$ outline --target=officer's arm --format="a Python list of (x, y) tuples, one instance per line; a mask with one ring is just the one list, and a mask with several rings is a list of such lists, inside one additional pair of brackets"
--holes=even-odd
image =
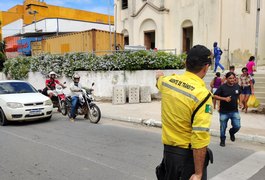
[(201, 179), (203, 174), (204, 162), (205, 162), (206, 148), (208, 147), (202, 147), (204, 148), (197, 149), (193, 149), (194, 162), (195, 168), (195, 175), (194, 173), (190, 179), (192, 180), (193, 179)]
[(156, 73), (156, 86), (159, 90), (160, 88), (160, 86), (161, 82), (159, 82), (159, 78), (165, 75), (164, 74), (161, 70), (158, 70)]

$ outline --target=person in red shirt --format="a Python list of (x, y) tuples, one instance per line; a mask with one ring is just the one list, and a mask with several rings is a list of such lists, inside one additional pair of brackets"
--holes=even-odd
[(49, 79), (47, 79), (45, 83), (47, 88), (47, 93), (50, 98), (52, 98), (53, 94), (54, 96), (54, 92), (56, 85), (57, 84), (58, 84), (64, 88), (67, 87), (61, 83), (56, 79), (55, 80), (56, 76), (56, 73), (52, 71), (52, 72), (49, 73)]

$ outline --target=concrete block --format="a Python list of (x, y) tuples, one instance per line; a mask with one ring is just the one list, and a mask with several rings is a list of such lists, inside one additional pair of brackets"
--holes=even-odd
[(114, 86), (113, 89), (112, 103), (115, 104), (125, 104), (126, 102), (126, 87), (124, 86), (118, 85), (120, 86)]
[(132, 85), (128, 86), (128, 93), (129, 99), (129, 103), (139, 103), (139, 86), (137, 85)]
[(151, 87), (149, 86), (141, 86), (140, 89), (140, 102), (143, 103), (150, 103), (151, 101)]

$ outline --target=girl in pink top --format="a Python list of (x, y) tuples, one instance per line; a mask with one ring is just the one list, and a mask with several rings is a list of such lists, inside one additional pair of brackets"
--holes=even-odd
[(246, 65), (246, 66), (248, 70), (248, 74), (252, 76), (255, 74), (252, 72), (256, 71), (255, 66), (255, 61), (254, 63), (255, 57), (253, 56), (252, 55), (249, 59), (249, 61)]

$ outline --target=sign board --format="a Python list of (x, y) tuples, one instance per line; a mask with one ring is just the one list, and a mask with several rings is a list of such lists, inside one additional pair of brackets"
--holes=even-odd
[(31, 50), (32, 56), (34, 56), (38, 55), (42, 53), (42, 41), (38, 41), (34, 42), (31, 42)]
[(18, 52), (28, 56), (29, 55), (31, 55), (31, 42), (37, 41), (43, 39), (40, 37), (31, 37), (27, 38), (21, 39), (17, 41), (18, 43)]

